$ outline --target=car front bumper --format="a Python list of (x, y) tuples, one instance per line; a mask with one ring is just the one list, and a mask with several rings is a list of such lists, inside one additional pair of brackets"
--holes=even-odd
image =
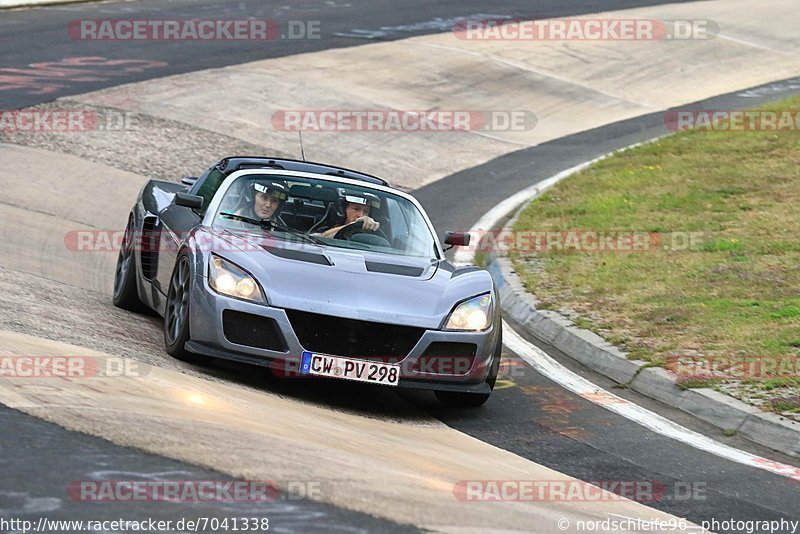
[[(309, 376), (299, 374), (300, 363), (303, 352), (308, 350), (301, 342), (293, 327), (286, 310), (223, 296), (211, 290), (204, 276), (196, 276), (191, 296), (190, 311), (190, 341), (185, 345), (188, 352), (272, 368), (275, 374), (288, 377)], [(385, 361), (401, 365), (398, 387), (476, 393), (488, 393), (491, 387), (485, 382), (495, 355), (499, 336), (499, 325), (495, 324), (490, 329), (480, 332), (459, 332), (425, 329), (412, 349), (407, 353)], [(273, 350), (231, 341), (225, 334), (223, 314), (226, 310), (247, 314), (273, 321), (284, 341), (280, 350)], [(476, 345), (474, 358), (460, 358), (452, 365), (443, 365), (450, 372), (426, 372), (430, 367), (431, 356), (426, 354), (432, 343), (459, 343)], [(355, 356), (329, 353), (318, 348), (316, 352), (336, 356)], [(369, 355), (365, 355), (365, 360), (370, 360)]]

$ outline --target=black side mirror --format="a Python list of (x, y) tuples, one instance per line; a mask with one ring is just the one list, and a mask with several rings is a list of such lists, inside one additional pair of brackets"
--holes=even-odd
[(203, 197), (183, 192), (179, 192), (175, 194), (174, 205), (186, 207), (193, 209), (201, 209), (204, 201)]
[(470, 242), (471, 236), (468, 232), (446, 232), (445, 244), (453, 246), (468, 246)]

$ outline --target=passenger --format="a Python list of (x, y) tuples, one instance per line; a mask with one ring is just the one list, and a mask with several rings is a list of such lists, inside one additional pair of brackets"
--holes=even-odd
[(252, 204), (241, 209), (237, 214), (255, 219), (264, 220), (272, 220), (277, 221), (282, 207), (288, 196), (288, 188), (286, 182), (282, 181), (273, 181), (260, 179), (252, 182), (253, 196)]
[[(259, 178), (245, 183), (238, 206), (232, 210), (233, 214), (260, 221), (266, 220), (284, 224), (280, 217), (280, 212), (288, 197), (288, 186), (284, 180), (272, 180), (268, 178)], [(237, 229), (247, 229), (252, 228), (253, 224), (243, 221), (231, 219), (225, 222), (226, 227)]]

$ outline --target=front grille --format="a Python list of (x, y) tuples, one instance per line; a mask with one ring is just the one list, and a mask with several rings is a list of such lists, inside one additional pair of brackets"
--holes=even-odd
[(405, 357), (417, 343), (426, 329), (349, 319), (294, 310), (285, 310), (294, 331), (303, 347), (308, 351), (340, 356), (389, 362), (396, 362)]
[(465, 375), (471, 368), (475, 358), (477, 346), (471, 343), (441, 342), (433, 342), (428, 347), (423, 354), (414, 365), (413, 370), (420, 372), (441, 374), (458, 375)]
[(232, 343), (263, 349), (282, 352), (288, 350), (285, 341), (279, 330), (277, 323), (274, 319), (227, 309), (223, 313), (223, 331), (226, 339)]

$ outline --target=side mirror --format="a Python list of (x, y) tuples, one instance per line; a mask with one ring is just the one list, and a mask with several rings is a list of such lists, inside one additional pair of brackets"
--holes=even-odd
[(468, 246), (470, 242), (471, 236), (468, 232), (446, 232), (445, 244), (453, 246)]
[(183, 192), (179, 192), (175, 194), (174, 205), (186, 207), (193, 209), (201, 209), (204, 201), (203, 197)]

